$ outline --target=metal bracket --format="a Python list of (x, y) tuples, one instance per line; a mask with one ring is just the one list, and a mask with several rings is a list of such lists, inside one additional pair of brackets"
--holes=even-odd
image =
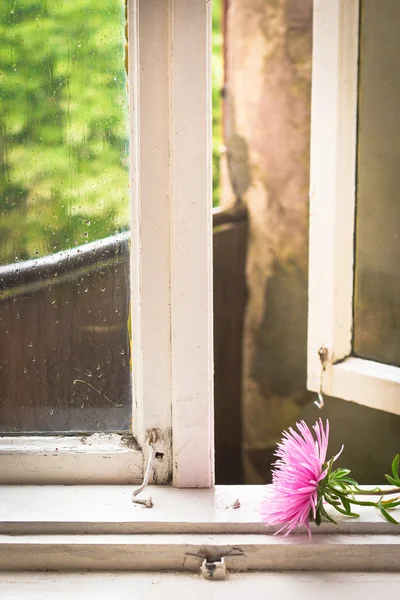
[(314, 404), (320, 409), (324, 408), (323, 387), (323, 378), (326, 368), (326, 364), (328, 359), (329, 353), (327, 347), (321, 347), (318, 352), (319, 357), (321, 365), (320, 382), (318, 394), (318, 400), (314, 401)]
[(204, 559), (200, 570), (203, 578), (210, 580), (224, 580), (226, 576), (226, 566), (223, 556), (220, 561), (211, 562), (207, 562), (207, 559)]

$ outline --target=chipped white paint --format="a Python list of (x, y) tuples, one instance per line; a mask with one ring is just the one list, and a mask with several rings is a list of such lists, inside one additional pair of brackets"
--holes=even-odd
[(72, 484), (139, 483), (143, 475), (143, 454), (131, 437), (112, 434), (95, 434), (88, 436), (54, 436), (0, 437), (0, 484)]
[(166, 483), (172, 471), (170, 446), (171, 414), (171, 383), (170, 246), (170, 173), (169, 164), (170, 142), (169, 119), (169, 1), (159, 0), (134, 0), (129, 3), (129, 60), (131, 127), (132, 251), (131, 255), (132, 315), (132, 360), (134, 387), (133, 410), (133, 433), (147, 454), (146, 430), (157, 428), (165, 446), (159, 450), (164, 453), (163, 463), (156, 464), (156, 477), (159, 482)]
[(317, 0), (314, 5), (311, 137), (309, 292), (308, 347), (308, 389), (318, 392), (321, 378), (321, 365), (318, 352), (321, 347), (328, 348), (328, 357), (322, 383), (323, 392), (332, 396), (400, 414), (400, 370), (352, 357), (354, 249), (355, 193), (356, 171), (356, 142), (358, 67), (359, 14), (359, 0)]

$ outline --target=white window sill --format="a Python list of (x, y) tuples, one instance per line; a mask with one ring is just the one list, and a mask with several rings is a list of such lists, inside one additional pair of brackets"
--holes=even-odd
[[(203, 559), (216, 560), (224, 556), (229, 570), (283, 570), (400, 571), (400, 529), (384, 521), (377, 510), (370, 508), (361, 509), (361, 519), (354, 520), (338, 517), (338, 526), (326, 523), (314, 528), (311, 542), (305, 532), (284, 538), (273, 535), (273, 530), (264, 528), (259, 516), (259, 504), (265, 489), (261, 486), (220, 486), (207, 490), (185, 490), (168, 487), (151, 486), (142, 493), (143, 498), (152, 495), (154, 506), (150, 509), (131, 503), (132, 486), (2, 486), (0, 490), (0, 570), (102, 570), (130, 571), (135, 570), (184, 570), (197, 572)], [(241, 508), (232, 508), (238, 497)]]
[(47, 598), (54, 600), (98, 600), (115, 597), (119, 600), (145, 600), (153, 598), (204, 600), (242, 600), (246, 598), (260, 598), (304, 600), (326, 600), (351, 599), (375, 600), (390, 593), (393, 598), (397, 597), (400, 581), (400, 573), (272, 573), (230, 574), (225, 581), (209, 582), (196, 575), (176, 573), (0, 573), (0, 597), (9, 600), (35, 600)]

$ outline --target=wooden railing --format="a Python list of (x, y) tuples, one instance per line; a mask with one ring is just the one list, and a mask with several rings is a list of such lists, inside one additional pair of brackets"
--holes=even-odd
[(131, 418), (129, 342), (128, 327), (129, 301), (129, 232), (64, 252), (0, 268), (0, 432), (17, 433), (21, 431), (32, 433), (43, 431), (52, 432), (88, 433), (98, 431), (129, 431)]

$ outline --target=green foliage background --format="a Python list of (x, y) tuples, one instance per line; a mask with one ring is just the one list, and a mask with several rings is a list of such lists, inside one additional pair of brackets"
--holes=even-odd
[[(0, 265), (49, 254), (114, 234), (129, 227), (128, 185), (128, 152), (126, 76), (124, 66), (124, 5), (122, 0), (0, 0)], [(221, 144), (221, 120), (220, 91), (222, 84), (222, 69), (221, 0), (213, 0), (213, 52), (212, 73), (213, 119), (213, 205), (219, 203), (219, 148)]]
[(213, 4), (212, 9), (212, 108), (213, 130), (213, 206), (218, 206), (220, 197), (220, 148), (222, 144), (221, 105), (221, 92), (223, 84), (223, 61), (222, 50), (223, 40), (221, 24), (222, 22), (222, 0), (212, 0)]
[(124, 7), (121, 0), (2, 0), (0, 4), (0, 262), (4, 264), (51, 253), (109, 235), (128, 227), (127, 112), (126, 78), (124, 68)]

